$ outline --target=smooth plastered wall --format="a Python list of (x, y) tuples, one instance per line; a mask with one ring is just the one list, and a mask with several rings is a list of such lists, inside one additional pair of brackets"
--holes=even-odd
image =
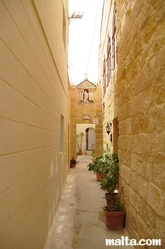
[[(67, 71), (67, 52), (63, 35), (64, 29), (63, 20), (67, 17), (63, 14), (67, 11), (67, 6), (63, 6), (62, 1), (56, 1), (50, 0), (48, 4), (45, 0), (39, 1), (21, 0), (7, 1), (0, 1), (0, 30), (1, 34), (0, 47), (0, 161), (0, 248), (7, 249), (34, 249), (39, 249), (43, 248), (54, 216), (60, 199), (66, 177), (68, 162), (65, 156), (65, 151), (60, 152), (60, 130), (61, 114), (64, 118), (64, 133), (67, 128), (68, 118), (66, 114), (66, 107), (68, 90)], [(65, 142), (65, 150), (69, 144)]]

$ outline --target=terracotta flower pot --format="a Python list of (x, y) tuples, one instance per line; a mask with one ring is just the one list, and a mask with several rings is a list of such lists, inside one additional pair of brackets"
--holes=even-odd
[(124, 226), (124, 220), (126, 213), (126, 211), (114, 212), (107, 212), (106, 209), (106, 205), (103, 209), (104, 211), (106, 216), (107, 226), (109, 229), (110, 230), (119, 230), (123, 228)]
[(96, 173), (96, 179), (97, 181), (101, 181), (104, 176), (104, 174)]
[(105, 193), (105, 197), (107, 204), (107, 206), (114, 206), (116, 204), (116, 200), (118, 195), (118, 193), (114, 193), (108, 194), (110, 193)]
[(71, 164), (70, 166), (71, 168), (75, 168), (76, 164)]

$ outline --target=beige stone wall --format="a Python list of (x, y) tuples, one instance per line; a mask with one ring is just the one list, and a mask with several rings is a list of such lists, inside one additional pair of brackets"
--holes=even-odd
[[(114, 88), (116, 77), (116, 70), (111, 70), (111, 77), (110, 82), (107, 82), (107, 73), (108, 75), (107, 68), (107, 44), (108, 40), (107, 37), (110, 36), (111, 38), (111, 48), (112, 46), (112, 34), (113, 24), (112, 26), (113, 20), (113, 16), (115, 5), (115, 1), (111, 1), (105, 0), (104, 3), (103, 13), (102, 18), (102, 23), (100, 35), (99, 59), (100, 66), (99, 75), (99, 79), (102, 86), (102, 88), (104, 84), (103, 79), (103, 74), (104, 69), (103, 67), (103, 63), (104, 57), (106, 60), (106, 87), (105, 96), (103, 93), (103, 140), (109, 144), (112, 152), (113, 150), (113, 142), (114, 141), (110, 142), (110, 137), (111, 136), (106, 133), (106, 127), (107, 123), (111, 122), (113, 123), (114, 118), (118, 116), (117, 110), (117, 106), (114, 105)], [(113, 132), (113, 126), (112, 128), (112, 134)]]
[[(78, 104), (79, 98), (79, 94), (78, 90), (76, 86), (71, 86), (70, 98), (71, 118), (70, 127), (71, 125), (70, 134), (71, 138), (70, 149), (70, 153), (71, 157), (76, 157), (76, 152), (77, 154), (76, 147), (76, 124), (89, 124), (93, 123), (93, 119), (98, 119), (98, 123), (96, 125), (95, 123), (96, 141), (96, 154), (98, 157), (101, 153), (102, 139), (102, 90), (100, 86), (97, 86), (95, 91), (94, 89), (94, 103), (82, 104)], [(85, 113), (86, 114), (90, 115), (90, 120), (83, 120), (82, 117)]]
[[(107, 123), (112, 122), (113, 124), (113, 121), (116, 116), (115, 108), (114, 103), (115, 103), (114, 98), (114, 79), (112, 79), (111, 84), (105, 96), (103, 102), (104, 100), (103, 117), (103, 140), (110, 145), (111, 151), (113, 151), (113, 140), (111, 143), (110, 138), (110, 133), (109, 136), (106, 132), (106, 127)], [(112, 134), (113, 132), (113, 126), (112, 128)], [(113, 133), (112, 135), (114, 135)]]
[[(132, 238), (138, 239), (142, 238), (147, 239), (157, 238), (162, 240), (162, 246), (154, 248), (165, 248), (165, 179), (165, 127), (164, 123), (165, 115), (165, 79), (164, 75), (165, 59), (165, 2), (161, 0), (155, 1), (147, 1), (137, 0), (127, 1), (117, 0), (116, 4), (117, 24), (116, 22), (117, 34), (118, 62), (116, 70), (116, 77), (114, 81), (114, 91), (109, 91), (109, 97), (105, 96), (105, 111), (108, 111), (104, 116), (114, 112), (114, 118), (118, 116), (119, 124), (119, 149), (120, 171), (120, 186), (124, 184), (125, 192), (125, 205), (127, 213), (126, 220), (126, 227), (130, 233)], [(146, 248), (153, 248), (152, 245)]]
[[(67, 15), (64, 15), (67, 8), (63, 5), (64, 1), (52, 1), (39, 0), (29, 1), (17, 0), (11, 1), (5, 0), (0, 2), (0, 31), (1, 35), (0, 48), (0, 158), (0, 247), (4, 249), (24, 249), (28, 248), (33, 249), (40, 249), (44, 247), (45, 241), (59, 202), (65, 180), (69, 162), (67, 157), (68, 142), (64, 142), (66, 146), (60, 147), (61, 141), (61, 114), (64, 118), (64, 133), (68, 134), (68, 119), (66, 107), (67, 103), (68, 88), (67, 69), (67, 38)], [(64, 134), (63, 140), (66, 138)]]
[[(164, 144), (165, 130), (164, 122), (165, 114), (165, 80), (164, 76), (165, 56), (165, 21), (164, 17), (165, 11), (165, 5), (164, 1), (135, 1), (133, 8), (129, 13), (129, 16), (125, 23), (118, 45), (118, 69), (115, 93), (118, 99), (119, 137), (119, 150), (121, 170), (121, 183), (125, 186), (126, 196), (127, 220), (127, 226), (132, 235), (138, 238), (162, 238), (162, 248), (165, 248), (165, 238), (164, 234), (165, 228), (165, 166), (164, 162), (165, 156), (165, 142)], [(120, 1), (117, 6), (121, 13), (118, 17), (118, 23), (120, 23), (120, 19), (125, 9), (121, 8)]]

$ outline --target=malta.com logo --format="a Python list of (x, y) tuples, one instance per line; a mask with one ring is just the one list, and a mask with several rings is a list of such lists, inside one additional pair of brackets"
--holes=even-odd
[(108, 246), (161, 246), (161, 239), (141, 239), (138, 241), (135, 239), (129, 239), (128, 236), (122, 236), (118, 239), (105, 239), (105, 245)]

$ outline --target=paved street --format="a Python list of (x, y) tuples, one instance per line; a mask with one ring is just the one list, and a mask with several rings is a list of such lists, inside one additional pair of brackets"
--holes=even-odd
[[(79, 162), (76, 166), (76, 168), (71, 168), (68, 176), (64, 192), (55, 218), (46, 244), (45, 249), (100, 249), (109, 248), (105, 244), (105, 239), (119, 239), (123, 236), (127, 236), (127, 233), (125, 229), (118, 231), (110, 231), (106, 226), (106, 222), (104, 213), (102, 208), (106, 203), (104, 196), (105, 190), (100, 189), (99, 182), (96, 181), (96, 177), (93, 172), (89, 172), (87, 169), (87, 166), (90, 161), (90, 157), (85, 156), (79, 158)], [(122, 246), (122, 249), (126, 248), (128, 249), (129, 247)], [(120, 248), (115, 246), (111, 246), (111, 248)], [(130, 249), (134, 249), (131, 245)]]

